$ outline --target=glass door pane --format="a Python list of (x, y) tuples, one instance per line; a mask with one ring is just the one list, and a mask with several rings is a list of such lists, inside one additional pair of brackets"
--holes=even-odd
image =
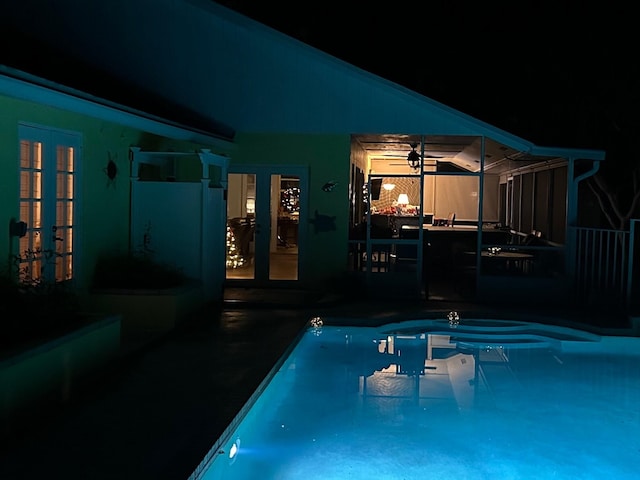
[(19, 125), (20, 143), (20, 219), (28, 224), (26, 235), (19, 240), (21, 263), (21, 269), (31, 281), (63, 282), (72, 279), (74, 274), (73, 266), (76, 259), (74, 253), (74, 243), (78, 234), (75, 228), (75, 218), (74, 211), (77, 198), (75, 183), (77, 177), (78, 153), (81, 149), (80, 139), (78, 135), (45, 128)]
[(236, 281), (243, 280), (254, 286), (282, 281), (297, 281), (299, 277), (299, 229), (301, 206), (301, 180), (299, 175), (293, 175), (282, 170), (254, 167), (250, 173), (230, 173), (228, 177), (226, 279)]
[(255, 232), (256, 174), (230, 173), (228, 177), (226, 254), (226, 279), (255, 279)]
[(298, 280), (298, 241), (300, 209), (300, 180), (298, 176), (289, 175), (271, 174), (272, 230), (269, 269), (269, 280)]

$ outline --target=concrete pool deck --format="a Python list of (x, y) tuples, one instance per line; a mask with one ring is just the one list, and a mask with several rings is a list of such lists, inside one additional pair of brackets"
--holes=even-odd
[(92, 480), (111, 479), (187, 479), (273, 366), (313, 316), (343, 318), (354, 324), (381, 324), (405, 318), (438, 318), (453, 310), (459, 312), (461, 319), (482, 315), (486, 318), (517, 318), (529, 320), (565, 319), (564, 326), (582, 324), (586, 329), (609, 334), (631, 334), (622, 319), (607, 318), (596, 312), (516, 311), (469, 304), (426, 301), (354, 301), (299, 291), (243, 289), (229, 289), (224, 304), (205, 307), (180, 329), (135, 349), (125, 349), (116, 364), (73, 388), (68, 402), (33, 414), (3, 439), (0, 448), (0, 478), (4, 480), (55, 478)]

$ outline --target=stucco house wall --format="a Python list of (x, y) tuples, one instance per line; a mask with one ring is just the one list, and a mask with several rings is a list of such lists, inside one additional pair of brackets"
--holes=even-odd
[[(309, 171), (309, 209), (310, 220), (315, 219), (315, 212), (335, 217), (335, 230), (316, 231), (315, 226), (311, 221), (300, 225), (300, 229), (305, 229), (306, 244), (301, 246), (300, 259), (302, 280), (308, 287), (323, 286), (327, 280), (344, 272), (348, 245), (348, 205), (350, 142), (350, 135), (308, 134), (260, 134), (238, 133), (233, 140), (237, 148), (232, 160), (236, 165), (308, 165)], [(322, 190), (323, 185), (331, 181), (337, 182), (335, 188), (329, 192)]]
[[(43, 104), (0, 95), (0, 110), (4, 113), (0, 118), (0, 149), (3, 153), (0, 165), (0, 217), (3, 221), (5, 234), (0, 236), (0, 252), (5, 252), (5, 260), (10, 253), (20, 254), (18, 237), (9, 237), (8, 232), (10, 218), (20, 220), (19, 199), (19, 144), (18, 127), (20, 123), (79, 133), (82, 140), (81, 150), (77, 158), (78, 179), (76, 187), (77, 202), (75, 211), (76, 235), (74, 239), (74, 249), (76, 256), (74, 263), (74, 280), (80, 292), (88, 290), (97, 258), (107, 253), (124, 252), (129, 250), (130, 172), (129, 150), (131, 146), (139, 146), (150, 151), (172, 149), (176, 151), (193, 151), (208, 146), (156, 135), (149, 132)], [(110, 158), (117, 166), (117, 177), (111, 181), (105, 172)], [(186, 176), (194, 176), (197, 166), (182, 165), (181, 169)]]

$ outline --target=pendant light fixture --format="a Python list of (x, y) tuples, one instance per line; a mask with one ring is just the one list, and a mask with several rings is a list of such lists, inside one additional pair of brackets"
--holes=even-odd
[(418, 171), (421, 165), (421, 159), (420, 155), (416, 150), (418, 144), (414, 142), (410, 144), (412, 149), (407, 158), (407, 162), (411, 169)]

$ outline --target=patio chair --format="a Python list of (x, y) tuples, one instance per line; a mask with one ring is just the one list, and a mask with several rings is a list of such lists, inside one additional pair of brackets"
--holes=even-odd
[(455, 212), (450, 212), (446, 220), (446, 226), (453, 227), (454, 225), (455, 220), (456, 216)]
[(450, 212), (446, 218), (434, 218), (433, 221), (433, 225), (436, 226), (451, 226), (451, 228), (454, 224), (456, 215), (455, 212)]

